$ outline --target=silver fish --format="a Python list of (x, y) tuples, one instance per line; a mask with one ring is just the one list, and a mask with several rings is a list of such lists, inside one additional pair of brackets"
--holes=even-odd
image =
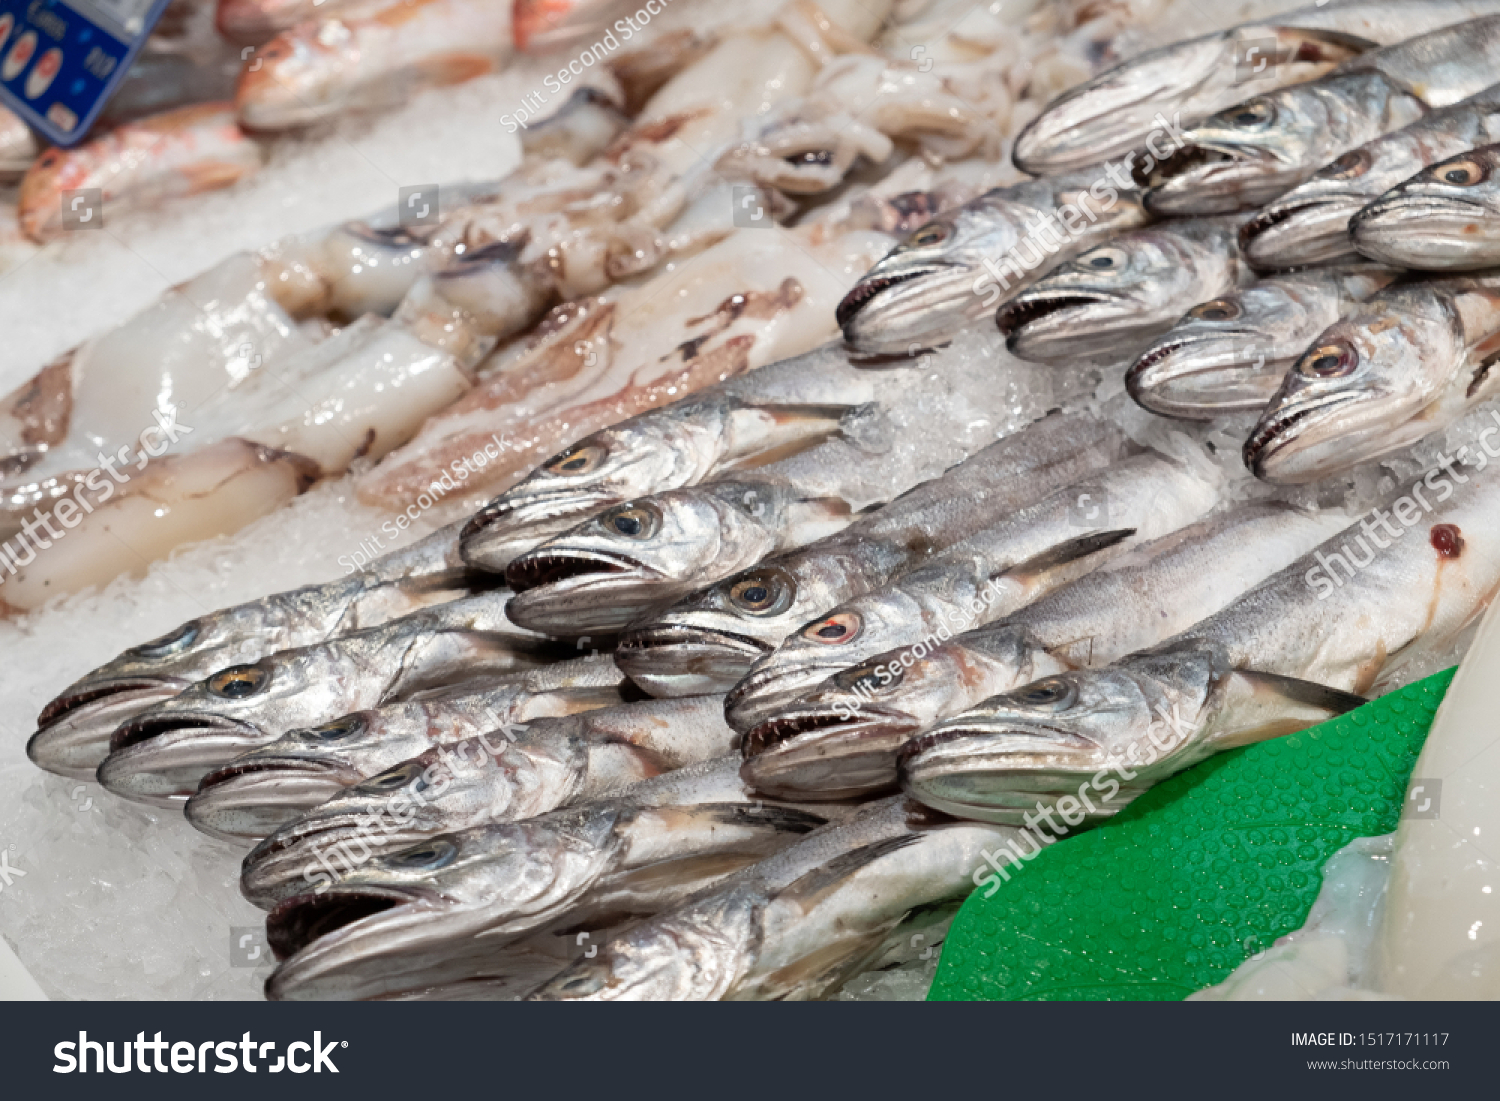
[(691, 767), (627, 789), (629, 793), (515, 823), (497, 824), (434, 837), (400, 852), (374, 857), (315, 891), (282, 901), (267, 919), (268, 940), (281, 963), (266, 985), (272, 1000), (373, 997), (465, 979), (504, 976), (507, 950), (519, 939), (565, 923), (571, 928), (612, 924), (624, 915), (654, 912), (783, 848), (827, 819), (820, 813), (751, 802), (730, 758)]
[(1500, 264), (1500, 146), (1490, 143), (1432, 165), (1373, 201), (1349, 222), (1350, 241), (1361, 254), (1384, 263), (1426, 270), (1475, 270)]
[(726, 697), (726, 716), (731, 726), (746, 733), (744, 752), (748, 757), (799, 731), (781, 728), (776, 719), (792, 701), (830, 675), (900, 646), (927, 647), (1001, 618), (1048, 591), (1095, 569), (1126, 546), (1151, 540), (1199, 519), (1214, 507), (1221, 491), (1222, 477), (1204, 462), (1182, 462), (1148, 451), (1055, 492), (956, 545), (889, 584), (841, 604), (787, 637), (778, 649), (760, 659)]
[(272, 833), (246, 857), (240, 886), (246, 898), (265, 908), (316, 887), (325, 863), (344, 862), (348, 853), (391, 853), (438, 834), (487, 824), (518, 821), (591, 800), (676, 769), (721, 757), (737, 749), (738, 736), (723, 722), (721, 697), (641, 702), (569, 717), (536, 719), (519, 732), (492, 732), (427, 750), (344, 791)]
[(637, 684), (653, 695), (673, 696), (727, 691), (792, 631), (818, 613), (886, 583), (934, 554), (1052, 491), (1106, 467), (1125, 454), (1125, 436), (1114, 426), (1085, 415), (1052, 415), (994, 443), (943, 475), (914, 489), (836, 535), (766, 561), (697, 592), (621, 634), (615, 656), (617, 664)]
[(39, 767), (73, 778), (92, 780), (109, 750), (110, 736), (121, 724), (151, 705), (165, 701), (217, 670), (258, 660), (278, 650), (316, 644), (344, 632), (364, 629), (465, 594), (475, 579), (457, 556), (459, 523), (373, 561), (368, 568), (327, 583), (278, 593), (190, 620), (158, 638), (131, 648), (73, 683), (45, 706), (38, 718), (38, 729), (27, 744), (28, 755)]
[(449, 602), (366, 630), (347, 633), (318, 644), (279, 651), (252, 664), (233, 665), (136, 714), (111, 735), (110, 754), (99, 767), (98, 779), (107, 789), (128, 799), (166, 806), (178, 805), (192, 794), (204, 776), (242, 754), (276, 739), (288, 730), (316, 725), (364, 708), (486, 675), (503, 674), (540, 664), (570, 651), (513, 625), (505, 615), (508, 593), (501, 592)]
[(1308, 179), (1316, 170), (1348, 151), (1415, 122), (1431, 109), (1450, 106), (1489, 87), (1500, 62), (1500, 15), (1490, 15), (1366, 53), (1318, 80), (1246, 99), (1188, 130), (1173, 155), (1151, 169), (1144, 204), (1156, 214), (1216, 214), (1259, 207)]
[(546, 718), (573, 715), (621, 704), (630, 694), (621, 674), (606, 660), (579, 658), (493, 679), (480, 688), (462, 686), (346, 715), (315, 727), (291, 731), (271, 743), (237, 758), (206, 775), (184, 809), (189, 822), (204, 832), (226, 839), (256, 841), (350, 786), (435, 747), (448, 746), (485, 731)]
[(1344, 153), (1301, 184), (1260, 210), (1241, 231), (1242, 247), (1251, 263), (1260, 268), (1282, 268), (1354, 260), (1359, 257), (1348, 235), (1350, 219), (1383, 194), (1429, 165), (1500, 138), (1500, 87), (1492, 87), (1449, 108), (1435, 111), (1413, 124)]
[(1066, 262), (1001, 307), (995, 319), (1010, 351), (1022, 359), (1053, 363), (1117, 363), (1166, 330), (1192, 306), (1250, 283), (1255, 275), (1238, 250), (1240, 218), (1186, 219), (1127, 232)]
[(480, 509), (466, 524), (460, 542), (463, 559), (479, 569), (501, 571), (516, 557), (548, 538), (563, 533), (590, 514), (641, 496), (700, 484), (726, 472), (787, 458), (838, 433), (846, 419), (894, 387), (879, 374), (853, 369), (844, 350), (831, 344), (800, 356), (771, 364), (592, 434), (542, 464), (530, 476)]
[(1162, 416), (1207, 420), (1223, 414), (1261, 409), (1275, 392), (1289, 368), (1323, 330), (1391, 282), (1396, 273), (1373, 266), (1286, 273), (1200, 303), (1146, 349), (1125, 374), (1128, 393), (1143, 407)]
[(967, 817), (1011, 823), (1045, 817), (1054, 833), (1067, 832), (1049, 817), (1054, 811), (1072, 826), (1113, 814), (1148, 786), (1223, 749), (1290, 733), (1347, 710), (1402, 671), (1445, 652), (1459, 632), (1482, 612), (1500, 584), (1500, 480), (1437, 469), (1404, 487), (1402, 494), (1173, 640), (1100, 669), (1058, 674), (989, 700), (905, 744), (900, 766), (904, 790), (928, 804)]
[(1023, 831), (937, 816), (909, 799), (894, 797), (869, 805), (850, 821), (828, 825), (724, 883), (652, 917), (602, 944), (596, 955), (577, 960), (527, 997), (537, 1001), (631, 1000), (800, 1000), (822, 996), (878, 956), (890, 932), (915, 908), (962, 897), (973, 888), (972, 870), (984, 866), (983, 850), (1001, 847)]
[(847, 798), (896, 784), (896, 753), (902, 744), (941, 720), (1043, 676), (1101, 665), (1166, 639), (1219, 609), (1341, 528), (1348, 518), (1328, 513), (1310, 514), (1275, 503), (1248, 504), (1139, 546), (1111, 564), (1061, 588), (1000, 621), (942, 642), (919, 657), (907, 651), (891, 651), (830, 677), (776, 717), (781, 739), (746, 757), (742, 775), (756, 790), (780, 797)]
[(1495, 394), (1500, 377), (1491, 370), (1500, 348), (1500, 277), (1484, 276), (1405, 284), (1387, 288), (1321, 334), (1288, 373), (1244, 445), (1244, 461), (1256, 476), (1271, 482), (1299, 484), (1329, 476), (1406, 447), (1443, 428)]
[[(862, 354), (905, 355), (949, 342), (964, 326), (991, 316), (999, 304), (1072, 255), (1120, 231), (1140, 226), (1146, 219), (1139, 195), (1129, 176), (1116, 166), (1101, 166), (1066, 176), (1026, 181), (990, 191), (930, 220), (873, 266), (840, 302), (835, 315), (848, 346)], [(1064, 208), (1070, 208), (1068, 221), (1058, 220)]]

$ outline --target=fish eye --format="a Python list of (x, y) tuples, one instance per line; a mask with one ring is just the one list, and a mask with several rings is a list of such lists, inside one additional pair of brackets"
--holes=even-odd
[(832, 150), (826, 149), (819, 149), (806, 151), (790, 155), (784, 158), (787, 163), (797, 167), (812, 167), (827, 166), (833, 162), (834, 154)]
[(1369, 155), (1362, 149), (1355, 149), (1346, 152), (1331, 162), (1320, 171), (1319, 175), (1325, 178), (1338, 179), (1348, 179), (1362, 174), (1367, 171), (1371, 163)]
[(423, 770), (418, 762), (408, 761), (382, 772), (358, 785), (361, 790), (376, 793), (392, 791), (405, 786), (421, 774)]
[(1250, 128), (1264, 128), (1275, 118), (1275, 110), (1271, 105), (1263, 100), (1250, 100), (1227, 113), (1228, 121), (1236, 126)]
[(951, 233), (950, 227), (942, 223), (934, 222), (924, 226), (911, 235), (909, 239), (909, 244), (921, 247), (928, 247), (939, 244), (947, 240)]
[(1026, 686), (1011, 694), (1011, 698), (1024, 706), (1055, 711), (1063, 710), (1072, 705), (1076, 697), (1076, 691), (1070, 683), (1059, 678), (1047, 678)]
[(743, 577), (732, 584), (729, 591), (729, 598), (735, 609), (754, 615), (764, 616), (779, 614), (789, 607), (795, 587), (784, 575), (774, 571), (761, 570)]
[(365, 721), (358, 715), (351, 714), (329, 722), (307, 729), (304, 734), (321, 741), (334, 741), (342, 739), (363, 730)]
[(1440, 178), (1445, 182), (1456, 186), (1467, 187), (1477, 185), (1485, 180), (1486, 173), (1482, 165), (1471, 159), (1449, 162), (1436, 170)]
[(270, 679), (268, 672), (256, 665), (241, 665), (226, 669), (212, 676), (208, 682), (208, 690), (215, 695), (227, 699), (243, 699), (258, 693)]
[(1231, 320), (1239, 317), (1242, 311), (1240, 305), (1232, 299), (1219, 298), (1204, 302), (1193, 308), (1188, 314), (1190, 318), (1202, 320), (1217, 321)]
[(597, 445), (578, 445), (564, 451), (547, 462), (543, 468), (549, 473), (559, 475), (575, 475), (591, 473), (599, 466), (607, 455), (606, 449)]
[(1080, 266), (1096, 271), (1111, 271), (1123, 269), (1128, 264), (1128, 254), (1118, 247), (1104, 246), (1090, 251), (1079, 257), (1077, 262)]
[(151, 658), (162, 657), (181, 651), (194, 642), (200, 633), (200, 621), (193, 620), (158, 638), (136, 646), (130, 652), (138, 656)]
[(861, 626), (860, 617), (855, 613), (836, 613), (816, 622), (803, 630), (803, 637), (815, 642), (836, 645), (848, 643), (858, 636)]
[(385, 864), (399, 869), (422, 870), (437, 870), (451, 863), (458, 854), (458, 846), (444, 838), (434, 838), (404, 851), (393, 854), (385, 858)]
[(1358, 365), (1360, 359), (1354, 349), (1345, 342), (1335, 342), (1316, 347), (1303, 356), (1297, 368), (1302, 375), (1313, 378), (1336, 378), (1350, 375)]
[(834, 676), (833, 681), (838, 688), (849, 691), (859, 691), (867, 694), (887, 691), (899, 685), (904, 678), (904, 673), (898, 662), (893, 662), (887, 665), (875, 662), (869, 662), (840, 672)]
[(659, 529), (660, 517), (655, 508), (647, 505), (625, 505), (609, 512), (602, 518), (601, 522), (607, 531), (630, 538), (642, 539), (651, 537)]

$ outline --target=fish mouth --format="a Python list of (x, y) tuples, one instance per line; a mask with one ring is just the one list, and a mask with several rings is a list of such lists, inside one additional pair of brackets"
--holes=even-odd
[(1086, 307), (1108, 300), (1106, 296), (1074, 293), (1065, 293), (1025, 295), (1001, 307), (996, 316), (996, 322), (1000, 332), (1009, 342), (1025, 327), (1072, 309)]
[[(1340, 391), (1286, 406), (1262, 418), (1244, 444), (1242, 455), (1245, 465), (1257, 478), (1274, 483), (1300, 484), (1321, 477), (1325, 472), (1315, 462), (1304, 468), (1273, 469), (1281, 458), (1301, 437), (1300, 433), (1313, 426), (1328, 413), (1367, 400), (1367, 395), (1348, 391)], [(1321, 444), (1337, 441), (1309, 441), (1303, 450), (1311, 450)], [(1341, 469), (1362, 460), (1356, 459), (1351, 462), (1340, 462)], [(1312, 425), (1307, 424), (1310, 418), (1315, 418)], [(1293, 429), (1299, 429), (1299, 434), (1293, 434)]]
[(518, 558), (574, 526), (582, 515), (619, 502), (619, 496), (603, 493), (585, 494), (576, 489), (559, 488), (553, 491), (528, 495), (514, 500), (502, 498), (483, 507), (466, 522), (459, 535), (459, 555), (467, 565), (483, 571), (503, 572)]
[(644, 564), (626, 557), (586, 551), (563, 551), (559, 552), (532, 552), (517, 559), (506, 567), (505, 574), (508, 586), (517, 594), (545, 586), (552, 586), (582, 578), (593, 578), (603, 575), (621, 575), (647, 572)]
[(286, 960), (312, 945), (362, 920), (414, 902), (412, 894), (394, 889), (361, 886), (357, 887), (334, 887), (320, 894), (296, 895), (278, 904), (267, 917), (267, 942), (278, 960)]
[(670, 625), (636, 629), (622, 634), (615, 651), (615, 663), (625, 675), (653, 696), (680, 696), (726, 692), (741, 680), (756, 659), (771, 651), (771, 645), (753, 637), (726, 631), (682, 625)]
[(1188, 143), (1153, 168), (1143, 186), (1147, 187), (1142, 200), (1148, 211), (1162, 215), (1194, 214), (1203, 215), (1226, 213), (1258, 207), (1282, 193), (1297, 181), (1282, 179), (1281, 163), (1270, 149), (1227, 142), (1199, 141)]
[(265, 745), (268, 736), (254, 725), (211, 713), (184, 711), (137, 718), (120, 726), (111, 737), (111, 751), (98, 768), (98, 781), (108, 790), (129, 800), (165, 807), (178, 806), (195, 793), (203, 777), (236, 757)]
[(112, 735), (120, 725), (142, 710), (173, 697), (190, 685), (186, 679), (161, 677), (120, 677), (70, 689), (47, 704), (38, 717), (38, 729), (27, 742), (26, 753), (38, 767), (71, 778), (93, 780), (98, 767), (109, 753)]
[(1343, 194), (1315, 199), (1272, 204), (1250, 219), (1240, 230), (1240, 246), (1252, 265), (1261, 268), (1291, 268), (1351, 258), (1356, 255), (1348, 236), (1349, 221), (1363, 208), (1366, 199), (1356, 196)]
[[(1360, 254), (1380, 262), (1409, 267), (1458, 270), (1491, 266), (1496, 260), (1496, 237), (1500, 235), (1500, 221), (1489, 207), (1462, 198), (1394, 196), (1373, 202), (1348, 221), (1348, 235)], [(1465, 251), (1472, 251), (1472, 258), (1465, 257)]]
[(603, 553), (570, 550), (557, 553), (538, 551), (516, 560), (507, 568), (506, 576), (515, 591), (505, 614), (517, 625), (547, 635), (565, 638), (589, 634), (614, 636), (636, 620), (665, 606), (680, 596), (693, 581), (671, 578), (637, 560)]
[[(1260, 370), (1239, 355), (1243, 341), (1255, 339), (1245, 332), (1218, 332), (1200, 339), (1174, 340), (1154, 345), (1126, 371), (1125, 382), (1128, 393), (1142, 407), (1162, 416), (1188, 420), (1209, 420), (1223, 414), (1260, 410), (1273, 397), (1280, 380), (1278, 368), (1283, 361), (1269, 361), (1271, 366)], [(1190, 356), (1180, 355), (1186, 349)]]
[(936, 264), (927, 264), (922, 266), (888, 275), (866, 276), (850, 290), (838, 304), (835, 311), (836, 324), (845, 332), (846, 339), (850, 339), (848, 328), (855, 318), (874, 298), (892, 287), (942, 270), (946, 265)]
[[(770, 668), (750, 671), (726, 693), (724, 701), (726, 720), (731, 728), (743, 734), (780, 713), (818, 684), (847, 666), (837, 661), (794, 669)], [(848, 664), (853, 665), (860, 659), (856, 655)]]
[(233, 762), (206, 775), (183, 809), (189, 822), (200, 831), (220, 839), (237, 842), (257, 842), (346, 789), (346, 779), (338, 768), (321, 762), (286, 758), (262, 758), (245, 762)]
[(897, 781), (896, 765), (898, 748), (920, 728), (915, 719), (901, 712), (864, 704), (855, 709), (811, 705), (789, 708), (753, 727), (743, 738), (741, 777), (756, 790), (780, 798), (802, 798), (810, 796), (833, 799), (854, 798), (894, 786)]
[(327, 860), (337, 869), (356, 867), (338, 846), (347, 841), (354, 842), (361, 857), (376, 858), (399, 851), (441, 832), (439, 826), (398, 827), (389, 833), (368, 829), (372, 808), (367, 804), (360, 807), (315, 812), (290, 820), (263, 837), (245, 857), (242, 864), (240, 884), (241, 894), (255, 906), (269, 911), (286, 900), (306, 892), (311, 879), (307, 873), (323, 867)]

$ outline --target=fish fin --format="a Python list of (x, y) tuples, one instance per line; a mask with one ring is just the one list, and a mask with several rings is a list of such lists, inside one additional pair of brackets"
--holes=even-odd
[(1213, 734), (1208, 740), (1216, 751), (1259, 742), (1286, 735), (1349, 712), (1367, 702), (1363, 696), (1312, 681), (1278, 674), (1236, 668), (1229, 679), (1228, 693), (1239, 697), (1234, 708), (1242, 717), (1233, 727)]
[(1368, 701), (1365, 697), (1316, 682), (1283, 675), (1250, 670), (1236, 670), (1236, 675), (1254, 684), (1275, 692), (1294, 702), (1323, 709), (1341, 715), (1362, 705)]
[(798, 500), (788, 507), (786, 530), (796, 533), (798, 547), (844, 530), (857, 514), (846, 500), (836, 497), (810, 497)]
[(841, 854), (790, 884), (778, 896), (798, 905), (803, 911), (809, 910), (858, 870), (916, 842), (921, 836), (914, 831), (879, 840), (847, 853)]
[(752, 411), (770, 423), (757, 434), (754, 449), (724, 465), (725, 470), (747, 470), (788, 459), (837, 435), (845, 434), (851, 423), (873, 406), (866, 405), (802, 403), (779, 405), (751, 406)]
[(1055, 545), (1037, 555), (996, 572), (992, 577), (1041, 574), (1118, 545), (1135, 534), (1137, 529), (1127, 528), (1093, 532)]

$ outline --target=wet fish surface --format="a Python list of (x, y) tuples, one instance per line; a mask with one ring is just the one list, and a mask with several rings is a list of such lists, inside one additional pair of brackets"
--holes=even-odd
[(1436, 163), (1381, 196), (1358, 213), (1349, 223), (1350, 241), (1360, 253), (1379, 262), (1432, 271), (1462, 271), (1484, 269), (1500, 262), (1500, 144), (1487, 144)]

